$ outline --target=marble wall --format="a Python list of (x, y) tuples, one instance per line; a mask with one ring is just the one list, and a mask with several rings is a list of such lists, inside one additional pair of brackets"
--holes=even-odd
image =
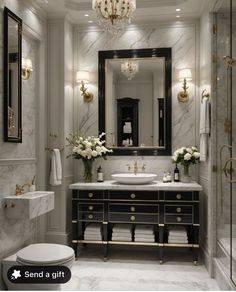
[[(199, 169), (199, 182), (203, 187), (203, 191), (201, 194), (201, 201), (200, 216), (201, 220), (200, 239), (204, 257), (205, 263), (210, 272), (210, 262), (211, 246), (213, 230), (211, 229), (212, 219), (213, 212), (212, 212), (211, 179), (211, 167), (212, 155), (211, 153), (212, 133), (209, 138), (208, 145), (208, 154), (206, 162), (201, 162)], [(200, 82), (200, 93), (205, 90), (210, 93), (210, 103), (211, 101), (211, 64), (212, 60), (211, 55), (211, 31), (212, 23), (209, 11), (206, 7), (205, 11), (201, 17), (200, 22), (200, 76), (199, 74)], [(201, 104), (201, 103), (199, 98), (198, 103), (199, 109)]]
[[(84, 103), (79, 91), (79, 85), (75, 89), (75, 98), (78, 99), (78, 129), (86, 135), (97, 134), (98, 130), (98, 87), (97, 83), (98, 57), (98, 51), (103, 50), (142, 48), (172, 47), (172, 66), (173, 70), (172, 85), (172, 152), (182, 146), (197, 145), (198, 141), (197, 136), (197, 104), (196, 99), (198, 99), (198, 44), (197, 40), (198, 34), (198, 25), (194, 22), (188, 23), (178, 22), (176, 23), (158, 23), (151, 25), (136, 26), (128, 29), (120, 36), (116, 39), (110, 40), (105, 33), (96, 28), (91, 27), (86, 29), (78, 28), (75, 32), (75, 40), (77, 44), (77, 57), (75, 60), (75, 69), (92, 71), (94, 75), (94, 82), (88, 86), (93, 92), (95, 96), (94, 100), (91, 104)], [(190, 101), (187, 103), (179, 103), (176, 96), (182, 85), (178, 80), (178, 71), (183, 68), (192, 68), (193, 81), (189, 83)], [(173, 169), (170, 157), (135, 157), (143, 162), (147, 164), (147, 171), (156, 170), (161, 179), (164, 170)], [(115, 171), (126, 170), (125, 166), (128, 160), (134, 160), (134, 157), (113, 157), (109, 157), (108, 162), (101, 161), (97, 163), (103, 164), (107, 179)], [(82, 171), (80, 162), (78, 162), (78, 178), (81, 178)], [(191, 170), (195, 175), (195, 168)]]
[[(24, 2), (13, 0), (1, 1), (0, 12), (0, 23), (3, 23), (3, 7), (6, 6), (23, 19), (22, 51), (22, 55), (32, 60), (34, 71), (28, 81), (22, 81), (22, 115), (23, 143), (7, 143), (3, 142), (3, 124), (1, 124), (0, 131), (0, 227), (0, 260), (13, 252), (35, 240), (36, 236), (36, 221), (6, 219), (4, 215), (4, 197), (15, 194), (15, 184), (22, 184), (31, 182), (36, 172), (37, 165), (36, 152), (37, 147), (36, 142), (36, 129), (37, 105), (39, 96), (38, 93), (38, 69), (39, 54), (38, 50), (39, 44), (29, 33), (29, 29), (41, 34), (44, 29), (44, 25), (29, 8), (25, 6)], [(0, 118), (2, 121), (3, 105), (3, 95), (2, 86), (0, 86)], [(0, 30), (0, 56), (3, 56), (3, 37), (2, 30)], [(2, 85), (3, 67), (2, 58), (0, 58), (0, 81)], [(27, 30), (24, 29), (24, 25), (27, 25)], [(1, 288), (1, 279), (0, 281), (0, 290)]]

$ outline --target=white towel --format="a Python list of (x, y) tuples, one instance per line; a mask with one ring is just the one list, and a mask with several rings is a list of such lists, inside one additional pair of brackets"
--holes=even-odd
[(200, 112), (200, 161), (206, 161), (208, 152), (208, 137), (210, 133), (210, 106), (209, 101), (207, 97), (204, 97), (201, 103)]
[(62, 181), (62, 168), (61, 161), (60, 150), (58, 149), (53, 149), (51, 159), (51, 167), (50, 180), (50, 184), (53, 186), (61, 185)]

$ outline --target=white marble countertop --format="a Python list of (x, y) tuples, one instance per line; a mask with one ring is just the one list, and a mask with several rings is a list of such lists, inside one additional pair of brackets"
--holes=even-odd
[(175, 182), (168, 183), (164, 183), (160, 181), (154, 181), (151, 183), (143, 185), (130, 185), (120, 184), (113, 180), (107, 180), (103, 182), (96, 182), (88, 183), (80, 182), (72, 184), (69, 187), (70, 189), (79, 190), (85, 189), (90, 190), (148, 190), (161, 190), (172, 191), (170, 190), (177, 191), (200, 191), (202, 190), (202, 186), (198, 184), (199, 183), (193, 181), (189, 183)]

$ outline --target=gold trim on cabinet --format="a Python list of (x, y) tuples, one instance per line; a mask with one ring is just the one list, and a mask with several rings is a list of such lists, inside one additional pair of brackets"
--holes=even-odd
[(186, 247), (199, 248), (199, 245), (197, 244), (191, 244), (185, 243), (187, 244), (176, 243), (170, 244), (172, 243), (164, 243), (163, 246), (166, 247)]
[(77, 243), (86, 243), (91, 244), (89, 243), (94, 244), (107, 244), (107, 242), (105, 241), (101, 241), (93, 240), (95, 241), (91, 240), (78, 240)]
[(78, 241), (76, 240), (72, 240), (72, 243), (78, 243)]
[(157, 246), (160, 244), (158, 243), (152, 242), (154, 243), (146, 242), (130, 242), (126, 241), (128, 242), (122, 241), (108, 241), (108, 244), (123, 245), (121, 244), (130, 245), (142, 245), (153, 246)]

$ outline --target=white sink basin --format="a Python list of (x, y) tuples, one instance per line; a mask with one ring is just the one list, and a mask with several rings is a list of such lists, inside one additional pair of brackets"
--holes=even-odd
[(5, 208), (5, 213), (7, 218), (12, 219), (32, 219), (44, 214), (54, 209), (54, 192), (48, 191), (37, 191), (33, 192), (29, 192), (18, 196), (10, 196), (4, 198)]
[(147, 184), (153, 181), (154, 181), (157, 176), (156, 174), (146, 173), (136, 173), (138, 174), (130, 173), (125, 173), (121, 174), (115, 174), (111, 175), (113, 179), (119, 183), (124, 184), (129, 184), (136, 185), (143, 184)]

